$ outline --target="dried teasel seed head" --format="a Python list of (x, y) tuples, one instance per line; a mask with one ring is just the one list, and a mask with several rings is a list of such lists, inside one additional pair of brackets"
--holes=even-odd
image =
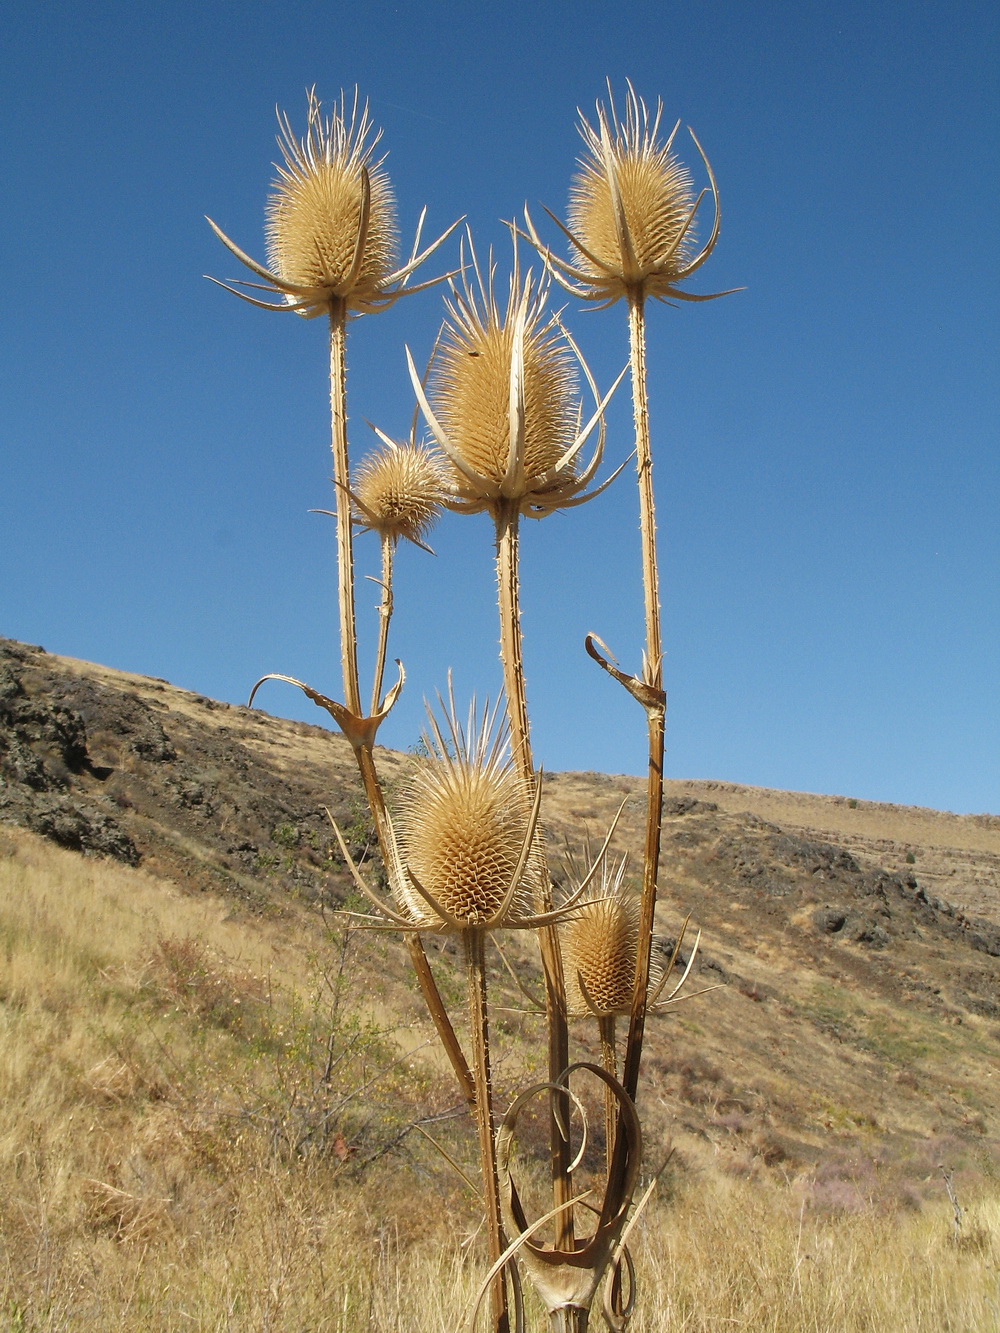
[[(640, 896), (626, 885), (627, 856), (613, 864), (605, 851), (597, 863), (600, 869), (599, 886), (592, 885), (587, 891), (588, 896), (559, 927), (566, 983), (568, 1012), (575, 1016), (588, 1015), (603, 1017), (630, 1012), (634, 988), (641, 904)], [(663, 968), (656, 968), (650, 983), (655, 990), (662, 978)]]
[(569, 1012), (576, 1015), (595, 1013), (599, 1016), (630, 1012), (635, 974), (640, 905), (638, 896), (620, 886), (607, 900), (587, 902), (560, 929)]
[(371, 156), (381, 134), (374, 131), (365, 106), (358, 114), (357, 100), (348, 115), (344, 97), (329, 117), (323, 117), (315, 94), (310, 92), (307, 133), (301, 141), (294, 136), (287, 117), (281, 118), (280, 148), (284, 159), (267, 205), (266, 232), (268, 255), (272, 269), (283, 282), (345, 300), (351, 309), (365, 309), (378, 299), (395, 265), (398, 237), (396, 206), (388, 178)]
[[(600, 107), (598, 131), (583, 119), (580, 128), (587, 148), (571, 186), (568, 213), (569, 228), (580, 243), (580, 250), (574, 249), (574, 261), (591, 282), (619, 294), (628, 285), (642, 285), (650, 294), (665, 293), (683, 276), (695, 250), (694, 224), (690, 217), (695, 198), (692, 176), (687, 167), (649, 130), (643, 104), (630, 105), (630, 115), (624, 125), (610, 124)], [(616, 192), (626, 221), (632, 255), (624, 254)]]
[[(432, 382), (432, 403), (454, 450), (471, 468), (500, 488), (507, 472), (510, 453), (511, 365), (516, 350), (512, 319), (501, 320), (496, 309), (476, 313), (482, 318), (460, 320), (447, 324)], [(574, 442), (577, 426), (577, 379), (572, 356), (549, 322), (544, 324), (539, 311), (526, 324), (523, 350), (524, 420), (523, 472), (529, 479), (542, 476), (554, 468)], [(460, 487), (465, 484), (465, 477), (455, 468), (455, 483)]]
[[(684, 229), (695, 197), (691, 172), (667, 149), (650, 144), (633, 145), (620, 138), (612, 147), (622, 205), (631, 235), (637, 279), (643, 280), (654, 293), (658, 284), (667, 287), (681, 277), (692, 255), (695, 223)], [(603, 161), (587, 156), (582, 162), (569, 194), (569, 226), (603, 267), (581, 260), (579, 265), (596, 281), (606, 281), (610, 270), (625, 283), (625, 268), (616, 221), (611, 186)]]
[[(618, 119), (609, 83), (609, 109), (598, 102), (596, 128), (581, 114), (579, 129), (586, 148), (571, 186), (567, 226), (550, 214), (571, 245), (568, 263), (543, 244), (526, 209), (526, 235), (539, 253), (549, 275), (568, 292), (584, 300), (610, 305), (623, 297), (640, 304), (650, 295), (661, 301), (704, 302), (739, 289), (704, 294), (689, 292), (681, 284), (708, 260), (718, 240), (721, 214), (713, 169), (692, 130), (691, 137), (707, 174), (709, 185), (695, 195), (692, 176), (671, 150), (679, 121), (664, 143), (659, 137), (662, 102), (653, 117), (628, 82), (624, 121)], [(700, 249), (695, 246), (695, 219), (701, 205), (709, 194), (715, 210), (710, 232)]]
[(411, 444), (396, 444), (388, 440), (384, 447), (369, 454), (359, 465), (353, 479), (353, 493), (356, 521), (394, 543), (404, 538), (421, 545), (440, 514), (446, 479), (446, 470), (440, 454), (426, 446)]
[[(294, 311), (308, 320), (326, 314), (341, 323), (344, 317), (388, 308), (403, 296), (434, 286), (438, 278), (410, 287), (409, 278), (458, 226), (457, 222), (421, 251), (420, 241), (426, 209), (420, 216), (409, 261), (395, 269), (398, 232), (394, 198), (380, 159), (373, 162), (373, 153), (382, 133), (373, 129), (366, 104), (359, 110), (357, 89), (349, 114), (345, 95), (325, 120), (314, 90), (309, 91), (307, 133), (301, 141), (293, 133), (288, 115), (279, 111), (279, 145), (284, 159), (267, 205), (266, 232), (271, 270), (263, 266), (234, 243), (211, 218), (205, 219), (228, 250), (261, 281), (238, 279), (232, 284), (208, 278), (250, 304), (267, 310)], [(276, 303), (250, 294), (244, 287), (280, 297)]]
[[(512, 924), (529, 914), (544, 868), (540, 834), (534, 833), (532, 847), (503, 917), (497, 918), (515, 878), (531, 824), (532, 802), (529, 792), (510, 762), (505, 736), (494, 740), (485, 725), (469, 744), (457, 728), (451, 729), (456, 744), (441, 744), (440, 732), (424, 739), (431, 756), (416, 769), (403, 796), (397, 826), (401, 860), (443, 912), (464, 926)], [(407, 900), (401, 904), (411, 915), (427, 917), (428, 904), (413, 888), (403, 884), (396, 892)]]
[[(590, 486), (603, 455), (606, 407), (625, 371), (600, 401), (595, 381), (571, 335), (556, 316), (544, 316), (549, 279), (536, 286), (530, 272), (522, 279), (517, 256), (517, 229), (512, 225), (514, 260), (506, 309), (502, 314), (495, 296), (492, 250), (485, 280), (469, 236), (470, 266), (463, 245), (461, 286), (452, 282), (448, 317), (433, 353), (427, 377), (420, 380), (407, 350), (410, 375), (421, 411), (450, 468), (448, 507), (461, 513), (489, 511), (500, 528), (516, 514), (538, 517), (587, 502), (608, 486), (617, 473), (598, 485)], [(578, 366), (594, 398), (595, 410), (585, 425), (583, 404), (576, 394)], [(589, 461), (581, 462), (581, 451), (596, 429), (597, 438)], [(430, 377), (430, 401), (424, 388)]]

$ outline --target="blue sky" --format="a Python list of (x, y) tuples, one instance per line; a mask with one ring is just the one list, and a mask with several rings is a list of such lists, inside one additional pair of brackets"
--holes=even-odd
[[(128, 3), (3, 5), (0, 99), (7, 298), (0, 326), (0, 633), (238, 702), (264, 671), (282, 671), (339, 694), (330, 521), (306, 511), (330, 503), (325, 350), (322, 323), (252, 310), (201, 278), (241, 276), (202, 218), (206, 213), (260, 258), (278, 103), (301, 131), (308, 85), (327, 101), (358, 83), (381, 127), (405, 234), (426, 202), (432, 229), (466, 213), (480, 248), (506, 244), (500, 220), (542, 202), (562, 213), (579, 146), (575, 108), (591, 111), (609, 76), (694, 127), (719, 177), (722, 238), (692, 288), (747, 290), (708, 305), (651, 308), (649, 354), (668, 686), (667, 773), (972, 811), (1000, 811), (1000, 564), (997, 426), (997, 16), (988, 3), (544, 4)], [(546, 768), (642, 772), (645, 728), (638, 708), (583, 655), (582, 635), (594, 629), (632, 666), (642, 646), (635, 485), (625, 477), (592, 505), (530, 525), (524, 543), (525, 650), (537, 756)], [(459, 695), (498, 688), (489, 520), (449, 515), (431, 538), (438, 556), (402, 553), (391, 651), (408, 666), (408, 691), (379, 738), (404, 748), (418, 737), (422, 702), (454, 670)], [(402, 346), (425, 360), (442, 313), (434, 291), (351, 326), (348, 355), (352, 453), (369, 448), (368, 418), (399, 438), (413, 411)], [(604, 386), (628, 356), (623, 311), (589, 312), (569, 303), (565, 316)], [(631, 451), (629, 403), (624, 393), (610, 415), (609, 459)], [(291, 689), (273, 684), (261, 701), (270, 711), (322, 721)], [(358, 609), (370, 653), (376, 590), (361, 583)], [(358, 543), (365, 573), (378, 565), (372, 537)]]

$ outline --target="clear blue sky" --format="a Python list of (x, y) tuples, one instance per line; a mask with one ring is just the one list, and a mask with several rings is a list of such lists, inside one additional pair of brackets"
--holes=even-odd
[[(272, 175), (276, 102), (303, 128), (307, 85), (327, 100), (357, 83), (381, 126), (405, 232), (426, 202), (432, 228), (467, 214), (481, 248), (504, 241), (500, 220), (539, 200), (562, 212), (579, 145), (575, 112), (625, 80), (696, 130), (719, 177), (724, 219), (718, 249), (691, 286), (748, 290), (709, 305), (651, 309), (650, 368), (669, 694), (667, 773), (972, 811), (1000, 811), (1000, 466), (997, 445), (997, 19), (993, 3), (553, 3), (540, 5), (271, 3), (58, 3), (2, 5), (2, 232), (7, 274), (0, 362), (0, 633), (238, 702), (264, 671), (283, 671), (339, 694), (330, 521), (306, 511), (330, 503), (324, 333), (320, 323), (252, 310), (201, 278), (241, 276), (202, 218), (205, 213), (261, 258), (263, 209)], [(625, 477), (593, 505), (531, 525), (524, 541), (527, 669), (537, 753), (546, 768), (642, 772), (645, 728), (638, 708), (582, 654), (582, 635), (593, 628), (632, 666), (642, 646), (635, 485)], [(419, 734), (421, 704), (454, 666), (459, 694), (497, 690), (489, 520), (449, 516), (431, 538), (438, 557), (402, 553), (392, 651), (409, 669), (407, 695), (380, 739), (405, 747)], [(426, 359), (442, 307), (430, 292), (352, 326), (349, 344), (352, 451), (368, 448), (367, 418), (403, 436), (412, 410), (402, 345)], [(585, 312), (570, 304), (565, 315), (605, 385), (627, 358), (623, 311)], [(261, 701), (270, 711), (323, 720), (295, 691), (273, 684)], [(626, 396), (612, 413), (608, 455), (619, 460), (632, 448)], [(358, 604), (370, 646), (376, 590), (363, 583)], [(371, 536), (361, 550), (372, 572), (378, 559)]]

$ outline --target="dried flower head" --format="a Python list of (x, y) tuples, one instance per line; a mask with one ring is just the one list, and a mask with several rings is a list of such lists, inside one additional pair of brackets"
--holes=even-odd
[[(567, 1012), (574, 1016), (591, 1015), (600, 1019), (631, 1012), (634, 995), (641, 903), (640, 895), (625, 885), (627, 856), (611, 866), (607, 853), (610, 832), (601, 853), (581, 883), (587, 885), (587, 894), (562, 921), (559, 931), (567, 993)], [(676, 969), (691, 917), (686, 917), (672, 945), (656, 938), (648, 982), (647, 1013), (662, 1010), (684, 998), (707, 993), (711, 986), (681, 997), (698, 953), (701, 937), (699, 929), (681, 974), (668, 993), (663, 994)]]
[(378, 301), (380, 290), (395, 266), (398, 238), (396, 207), (388, 177), (372, 156), (382, 132), (373, 132), (366, 104), (358, 118), (357, 96), (348, 122), (343, 94), (339, 111), (324, 119), (314, 93), (310, 93), (307, 133), (301, 141), (294, 136), (287, 115), (279, 116), (281, 131), (278, 141), (284, 159), (266, 209), (267, 252), (272, 270), (289, 286), (323, 291), (350, 301), (354, 308), (364, 308)]
[[(602, 458), (604, 433), (603, 416), (610, 393), (599, 403), (593, 379), (575, 344), (556, 316), (546, 316), (547, 286), (535, 286), (532, 274), (521, 276), (516, 250), (505, 310), (495, 296), (492, 254), (487, 278), (482, 275), (470, 240), (472, 280), (463, 258), (463, 285), (453, 285), (448, 318), (432, 363), (430, 402), (409, 358), (411, 378), (421, 407), (435, 439), (451, 464), (451, 507), (463, 512), (492, 511), (509, 504), (533, 518), (586, 501), (604, 487), (584, 494)], [(594, 395), (596, 411), (581, 431), (583, 412), (578, 393), (577, 366), (582, 370)], [(582, 467), (579, 454), (596, 426), (599, 440), (590, 461)]]
[(353, 481), (352, 496), (358, 523), (394, 543), (404, 538), (424, 548), (424, 540), (440, 514), (446, 483), (445, 469), (442, 458), (436, 450), (414, 443), (399, 444), (377, 431), (384, 446), (365, 457), (357, 468)]
[(633, 996), (640, 910), (640, 898), (623, 883), (627, 860), (623, 857), (613, 869), (604, 860), (599, 895), (581, 904), (576, 914), (561, 926), (560, 935), (566, 981), (568, 1012), (577, 1015), (589, 1013), (599, 1017), (629, 1012)]
[[(409, 886), (403, 885), (403, 900), (412, 913), (426, 913), (428, 897), (442, 917), (469, 926), (503, 926), (528, 917), (545, 866), (532, 795), (510, 761), (505, 728), (492, 726), (485, 717), (479, 727), (471, 715), (468, 730), (458, 728), (451, 713), (447, 740), (432, 718), (432, 730), (424, 739), (431, 756), (417, 768), (403, 797), (397, 826), (401, 853), (408, 871)], [(413, 882), (417, 882), (427, 897), (420, 896)]]
[(219, 283), (251, 303), (267, 309), (291, 309), (309, 319), (331, 310), (339, 301), (348, 312), (365, 313), (390, 305), (401, 295), (433, 285), (405, 286), (410, 275), (452, 232), (457, 223), (418, 255), (424, 213), (420, 219), (409, 262), (397, 268), (398, 228), (395, 201), (387, 175), (381, 170), (384, 157), (374, 161), (373, 153), (381, 137), (369, 118), (367, 102), (360, 110), (357, 89), (348, 114), (344, 93), (330, 115), (324, 118), (314, 89), (308, 92), (307, 131), (301, 140), (294, 135), (287, 114), (279, 112), (278, 144), (283, 158), (266, 210), (266, 238), (270, 270), (259, 264), (240, 249), (208, 218), (211, 227), (231, 252), (265, 283), (240, 282), (236, 285), (270, 292), (283, 298), (278, 304), (260, 300), (224, 283)]
[(542, 245), (526, 213), (528, 232), (550, 272), (565, 289), (584, 299), (610, 304), (629, 294), (690, 301), (708, 300), (728, 293), (692, 294), (677, 285), (696, 271), (711, 253), (719, 236), (720, 215), (717, 189), (713, 171), (696, 137), (690, 132), (707, 171), (715, 209), (712, 233), (699, 251), (695, 243), (695, 218), (708, 188), (695, 195), (691, 171), (672, 153), (679, 120), (665, 142), (658, 139), (663, 103), (652, 118), (629, 82), (624, 121), (619, 121), (609, 88), (610, 117), (603, 104), (598, 103), (596, 128), (581, 114), (580, 132), (586, 148), (570, 190), (568, 227), (549, 214), (571, 242), (573, 263), (563, 262)]
[(368, 928), (442, 932), (537, 927), (557, 923), (574, 910), (590, 879), (560, 908), (542, 913), (533, 911), (546, 877), (544, 850), (538, 821), (541, 799), (541, 780), (532, 786), (519, 776), (510, 759), (508, 722), (499, 720), (499, 705), (478, 715), (473, 700), (466, 727), (458, 723), (451, 688), (442, 725), (428, 709), (430, 728), (423, 738), (428, 756), (412, 775), (401, 796), (398, 820), (386, 819), (387, 870), (394, 902), (391, 908), (366, 885), (335, 822), (333, 826), (343, 855), (358, 887), (380, 912), (380, 918), (362, 918)]

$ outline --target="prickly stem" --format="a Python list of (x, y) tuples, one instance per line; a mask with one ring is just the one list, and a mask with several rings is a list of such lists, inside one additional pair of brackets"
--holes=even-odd
[[(654, 917), (657, 896), (662, 819), (664, 734), (664, 708), (660, 692), (660, 703), (647, 705), (648, 745), (647, 809), (642, 890), (633, 999), (626, 1048), (622, 1083), (633, 1102), (637, 1093), (646, 1010)], [(630, 354), (640, 510), (640, 524), (646, 632), (647, 683), (662, 693), (662, 653), (651, 448), (650, 448), (645, 349), (644, 293), (640, 286), (629, 291)]]
[[(501, 653), (514, 763), (530, 791), (535, 787), (523, 665), (519, 597), (519, 511), (515, 502), (496, 509), (497, 576)], [(551, 926), (539, 929), (539, 945), (544, 974), (549, 1047), (548, 1062), (550, 1082), (557, 1083), (570, 1061), (565, 985), (557, 929)], [(559, 1121), (567, 1125), (570, 1113), (568, 1096), (552, 1092), (554, 1107), (561, 1103), (559, 1115), (552, 1113), (550, 1127), (550, 1158), (554, 1207), (568, 1202), (573, 1195), (569, 1171), (572, 1149), (559, 1130)], [(569, 1207), (559, 1214), (556, 1224), (556, 1245), (572, 1251), (574, 1242), (573, 1210)], [(547, 880), (536, 909), (540, 911), (552, 910), (551, 891)]]
[[(618, 1078), (616, 1046), (616, 1021), (614, 1013), (601, 1016), (598, 1021), (601, 1049), (601, 1066), (614, 1078)], [(609, 1174), (611, 1169), (617, 1120), (617, 1102), (610, 1086), (605, 1085), (605, 1122), (607, 1163)]]
[(355, 611), (352, 519), (349, 492), (350, 482), (347, 437), (346, 381), (346, 306), (343, 300), (333, 300), (330, 306), (330, 373), (331, 441), (334, 479), (341, 651), (341, 660), (345, 707), (356, 716), (362, 716), (358, 681)]
[[(464, 929), (462, 935), (466, 955), (469, 1015), (472, 1041), (476, 1115), (490, 1263), (494, 1263), (504, 1252), (506, 1245), (501, 1219), (492, 1096), (485, 958), (485, 932), (477, 929)], [(509, 1333), (510, 1325), (504, 1276), (502, 1269), (491, 1282), (491, 1333)]]
[(381, 540), (382, 568), (382, 598), (379, 608), (379, 632), (370, 713), (373, 717), (379, 710), (387, 651), (388, 632), (393, 610), (393, 595), (392, 591), (394, 542), (391, 537), (383, 536)]

